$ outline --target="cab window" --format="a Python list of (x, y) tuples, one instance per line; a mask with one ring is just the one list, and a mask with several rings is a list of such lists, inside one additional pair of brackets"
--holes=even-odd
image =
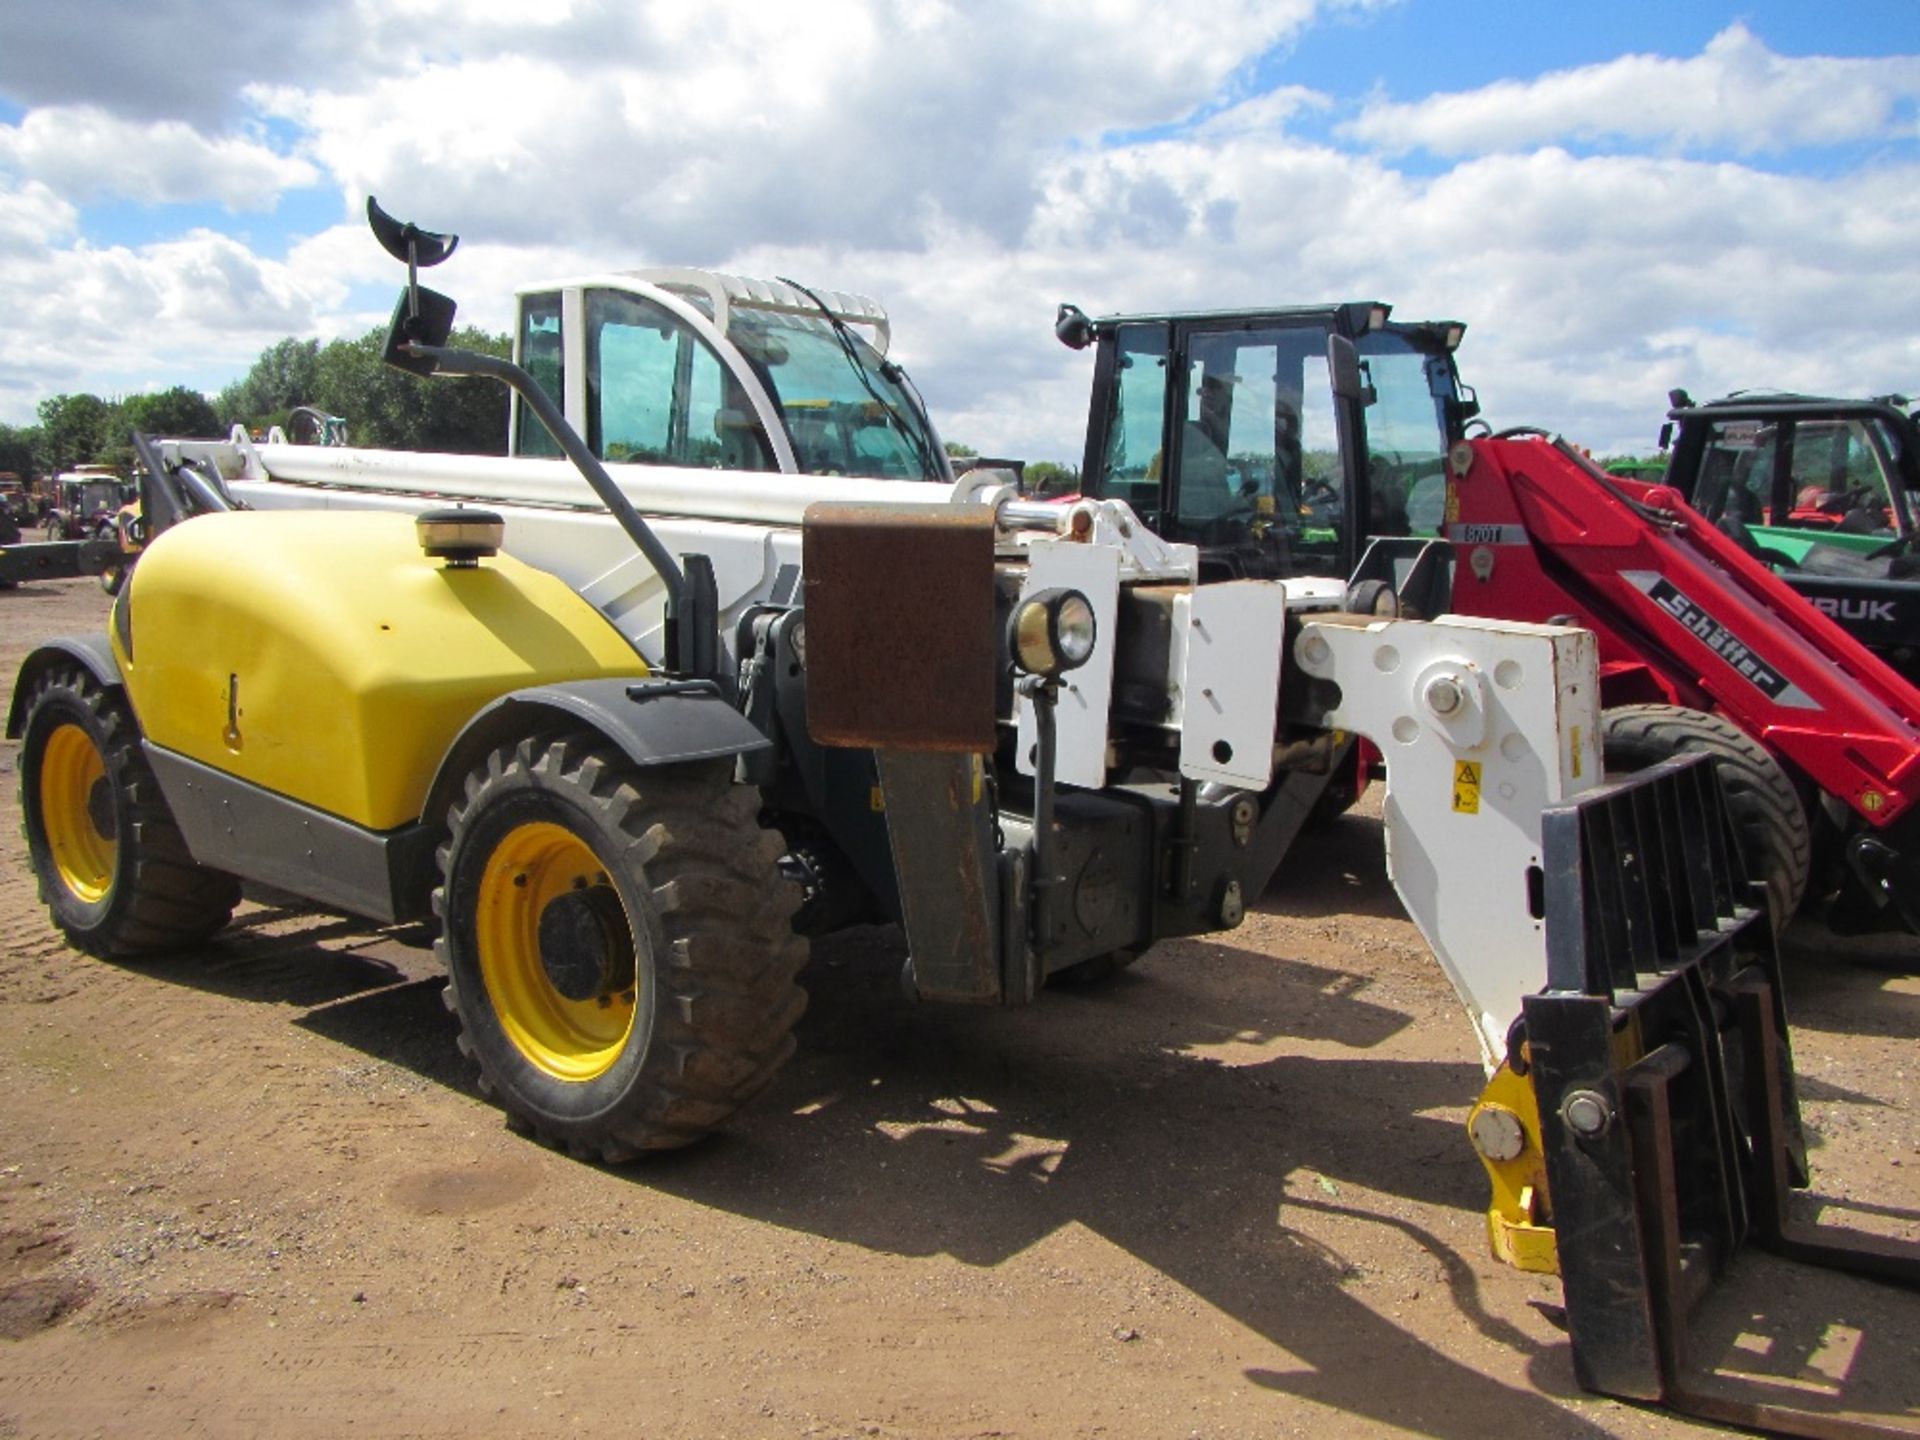
[(1774, 523), (1773, 477), (1779, 436), (1776, 427), (1756, 419), (1717, 421), (1711, 424), (1699, 467), (1693, 503), (1704, 515), (1716, 520), (1727, 518), (1746, 526)]
[(1310, 573), (1338, 561), (1340, 528), (1345, 522), (1342, 488), (1343, 468), (1322, 331), (1309, 328), (1200, 332), (1191, 336), (1176, 498), (1179, 538), (1206, 545), (1283, 541), (1295, 571)]
[(1375, 398), (1364, 412), (1369, 506), (1368, 534), (1438, 536), (1444, 531), (1445, 460), (1448, 443), (1446, 404), (1458, 395), (1457, 379), (1447, 354), (1421, 352), (1400, 335), (1388, 329), (1364, 335), (1358, 346)]
[(744, 393), (712, 349), (675, 315), (647, 299), (618, 291), (596, 289), (586, 294), (588, 445), (606, 462), (762, 471), (775, 469), (770, 447)]
[(1117, 330), (1113, 409), (1109, 418), (1099, 494), (1125, 502), (1150, 523), (1156, 523), (1160, 510), (1160, 490), (1163, 464), (1162, 435), (1166, 404), (1168, 368), (1168, 329), (1162, 324), (1121, 325)]
[[(564, 409), (564, 364), (561, 321), (561, 296), (557, 293), (527, 296), (522, 301), (518, 344), (519, 362), (556, 406)], [(552, 458), (560, 456), (561, 450), (546, 429), (523, 401), (515, 404), (518, 420), (514, 450), (518, 456)]]
[(1872, 422), (1857, 418), (1802, 419), (1795, 423), (1792, 440), (1787, 524), (1865, 534), (1893, 532), (1893, 513), (1882, 449), (1874, 443)]

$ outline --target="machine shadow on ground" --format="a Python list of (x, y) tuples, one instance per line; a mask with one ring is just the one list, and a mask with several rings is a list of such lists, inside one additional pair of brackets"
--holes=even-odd
[[(1460, 1133), (1458, 1117), (1481, 1083), (1477, 1065), (1372, 1057), (1412, 1022), (1409, 1014), (1368, 997), (1368, 978), (1329, 966), (1257, 955), (1218, 941), (1177, 941), (1103, 986), (1049, 992), (1027, 1010), (971, 1011), (912, 1004), (900, 993), (898, 934), (876, 928), (822, 942), (804, 979), (813, 997), (794, 1058), (766, 1094), (721, 1134), (693, 1148), (607, 1174), (608, 1181), (656, 1190), (767, 1223), (898, 1256), (948, 1255), (970, 1266), (994, 1267), (1066, 1226), (1081, 1225), (1284, 1350), (1295, 1364), (1248, 1368), (1252, 1383), (1437, 1436), (1478, 1439), (1493, 1424), (1573, 1437), (1602, 1434), (1549, 1398), (1483, 1373), (1472, 1352), (1491, 1346), (1538, 1365), (1545, 1388), (1573, 1393), (1562, 1345), (1542, 1343), (1488, 1307), (1463, 1248), (1479, 1245), (1483, 1178)], [(301, 1027), (463, 1093), (474, 1093), (429, 956), (376, 929), (261, 911), (194, 961), (157, 966), (153, 978), (296, 1011)], [(1456, 1360), (1381, 1313), (1418, 1290), (1447, 1294), (1465, 1327)], [(1384, 1226), (1400, 1238), (1392, 1271), (1351, 1262), (1326, 1232)], [(1457, 1234), (1404, 1213), (1408, 1202), (1455, 1212)], [(1384, 1366), (1400, 1379), (1385, 1390), (1368, 1379)]]

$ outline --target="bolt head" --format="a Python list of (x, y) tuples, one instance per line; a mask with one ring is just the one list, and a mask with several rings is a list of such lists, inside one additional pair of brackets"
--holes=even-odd
[(1575, 1135), (1583, 1139), (1595, 1139), (1606, 1133), (1613, 1120), (1613, 1109), (1606, 1096), (1597, 1091), (1582, 1089), (1569, 1092), (1563, 1099), (1560, 1109), (1561, 1119)]
[(1485, 1104), (1476, 1108), (1469, 1120), (1470, 1137), (1477, 1150), (1488, 1159), (1497, 1162), (1507, 1162), (1518, 1158), (1526, 1148), (1525, 1130), (1518, 1115), (1507, 1107), (1496, 1104)]
[(1447, 676), (1439, 676), (1428, 684), (1425, 695), (1427, 704), (1435, 714), (1444, 717), (1451, 716), (1460, 710), (1466, 701), (1465, 692), (1457, 680)]

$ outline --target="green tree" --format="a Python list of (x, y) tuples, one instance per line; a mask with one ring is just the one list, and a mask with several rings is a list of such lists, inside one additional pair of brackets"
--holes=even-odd
[(88, 393), (54, 395), (40, 402), (38, 409), (42, 439), (41, 460), (47, 471), (58, 471), (95, 460), (98, 450), (109, 438), (110, 406), (98, 396)]
[(213, 404), (201, 393), (185, 386), (176, 385), (166, 390), (127, 397), (121, 404), (122, 417), (131, 429), (177, 438), (218, 438), (225, 430)]
[(963, 459), (977, 457), (979, 452), (971, 446), (959, 441), (948, 440), (944, 442), (945, 453), (951, 458)]
[(287, 412), (296, 405), (316, 403), (321, 346), (317, 339), (299, 340), (288, 337), (265, 349), (244, 377), (223, 389), (213, 404), (221, 429), (236, 422), (255, 429), (285, 422)]
[(41, 444), (41, 433), (37, 427), (18, 427), (0, 424), (0, 471), (14, 472), (24, 480), (42, 468), (39, 456)]
[[(320, 349), (312, 404), (346, 418), (354, 445), (448, 453), (505, 454), (508, 410), (507, 391), (498, 382), (479, 378), (439, 378), (424, 380), (386, 366), (379, 360), (386, 335), (382, 327), (354, 341), (335, 341)], [(453, 333), (450, 345), (503, 357), (511, 352), (507, 337), (467, 327)]]
[(109, 404), (94, 455), (96, 462), (110, 465), (124, 473), (131, 473), (135, 458), (131, 438), (133, 432), (173, 438), (217, 438), (225, 433), (213, 406), (203, 394), (186, 386), (175, 385), (167, 390), (124, 397)]

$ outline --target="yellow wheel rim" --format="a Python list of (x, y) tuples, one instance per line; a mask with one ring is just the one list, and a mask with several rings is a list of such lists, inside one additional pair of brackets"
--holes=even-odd
[[(555, 986), (541, 953), (540, 921), (552, 902), (578, 891), (609, 886), (604, 865), (582, 839), (560, 824), (539, 821), (514, 827), (491, 853), (481, 878), (474, 927), (481, 973), (494, 1013), (506, 1035), (530, 1063), (556, 1079), (583, 1083), (606, 1073), (623, 1053), (633, 1029), (638, 1008), (638, 976), (624, 990), (587, 999), (570, 999)], [(622, 944), (633, 950), (632, 923), (621, 905)]]
[(41, 760), (39, 780), (40, 817), (54, 869), (61, 885), (82, 902), (99, 903), (111, 889), (117, 856), (117, 836), (103, 757), (87, 732), (75, 723), (64, 723), (49, 735)]

